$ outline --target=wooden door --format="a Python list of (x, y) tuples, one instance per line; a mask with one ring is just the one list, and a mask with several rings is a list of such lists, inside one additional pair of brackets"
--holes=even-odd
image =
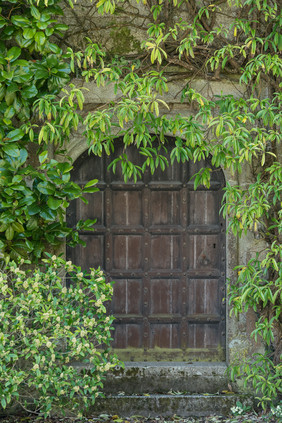
[[(147, 171), (141, 181), (124, 183), (120, 169), (114, 174), (106, 169), (113, 158), (89, 156), (85, 153), (74, 163), (73, 180), (81, 185), (94, 178), (99, 179), (99, 192), (88, 195), (89, 205), (74, 200), (68, 210), (68, 222), (73, 224), (80, 219), (97, 218), (96, 231), (80, 234), (87, 244), (85, 248), (79, 246), (74, 249), (68, 248), (67, 257), (85, 269), (101, 265), (108, 277), (115, 281), (111, 312), (116, 316), (113, 346), (120, 358), (126, 361), (223, 361), (225, 357), (225, 306), (223, 302), (225, 295), (225, 222), (219, 213), (225, 177), (220, 169), (213, 170), (210, 190), (201, 188), (194, 192), (191, 177), (203, 166), (212, 166), (209, 162), (179, 164), (175, 163), (164, 171), (157, 170), (153, 176)], [(136, 150), (132, 147), (128, 152), (136, 162)], [(122, 151), (117, 148), (115, 155)]]

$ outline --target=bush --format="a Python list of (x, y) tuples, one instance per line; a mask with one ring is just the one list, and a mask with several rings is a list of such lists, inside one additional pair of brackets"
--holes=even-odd
[(14, 261), (4, 266), (0, 275), (0, 395), (1, 404), (4, 409), (11, 403), (18, 403), (25, 409), (43, 413), (46, 417), (51, 411), (66, 409), (70, 410), (87, 409), (101, 393), (106, 372), (119, 362), (110, 352), (112, 316), (107, 316), (105, 302), (111, 299), (113, 290), (111, 283), (106, 283), (102, 270), (90, 269), (90, 274), (81, 272), (81, 268), (54, 256), (45, 260), (42, 267), (31, 270), (24, 270), (29, 262), (22, 260), (18, 267)]
[(257, 395), (258, 405), (262, 405), (263, 409), (272, 408), (279, 405), (279, 400), (281, 400), (282, 386), (282, 367), (281, 362), (275, 365), (270, 355), (267, 352), (263, 354), (257, 353), (253, 355), (253, 357), (247, 360), (242, 360), (242, 357), (238, 356), (229, 370), (232, 380), (235, 380), (235, 376), (243, 378), (245, 388), (252, 385), (252, 391)]

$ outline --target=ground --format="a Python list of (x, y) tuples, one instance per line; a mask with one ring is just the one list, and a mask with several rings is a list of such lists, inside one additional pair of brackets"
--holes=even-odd
[(282, 423), (282, 419), (269, 415), (258, 413), (248, 413), (240, 416), (224, 417), (219, 416), (199, 417), (194, 417), (182, 418), (175, 416), (168, 418), (157, 417), (153, 418), (145, 418), (138, 416), (134, 416), (126, 418), (121, 418), (117, 415), (111, 416), (103, 414), (98, 417), (89, 418), (87, 419), (67, 418), (57, 417), (44, 419), (36, 416), (16, 416), (0, 418), (0, 423), (78, 423), (82, 422), (87, 423), (278, 423)]

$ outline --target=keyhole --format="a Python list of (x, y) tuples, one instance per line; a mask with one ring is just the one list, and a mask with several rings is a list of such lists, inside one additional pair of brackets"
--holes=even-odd
[(216, 244), (213, 244), (213, 248), (216, 248)]

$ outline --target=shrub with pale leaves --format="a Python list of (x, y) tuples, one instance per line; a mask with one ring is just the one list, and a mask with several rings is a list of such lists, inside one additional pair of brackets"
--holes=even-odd
[(101, 393), (106, 372), (118, 364), (118, 360), (110, 351), (112, 316), (107, 315), (105, 303), (111, 300), (113, 289), (111, 283), (106, 283), (102, 270), (90, 269), (90, 274), (82, 272), (80, 268), (55, 256), (49, 256), (44, 265), (32, 270), (27, 269), (29, 263), (22, 260), (20, 265), (12, 262), (2, 267), (0, 274), (0, 402), (4, 409), (11, 403), (18, 403), (24, 408), (42, 413), (46, 416), (56, 409), (80, 410), (88, 408)]

